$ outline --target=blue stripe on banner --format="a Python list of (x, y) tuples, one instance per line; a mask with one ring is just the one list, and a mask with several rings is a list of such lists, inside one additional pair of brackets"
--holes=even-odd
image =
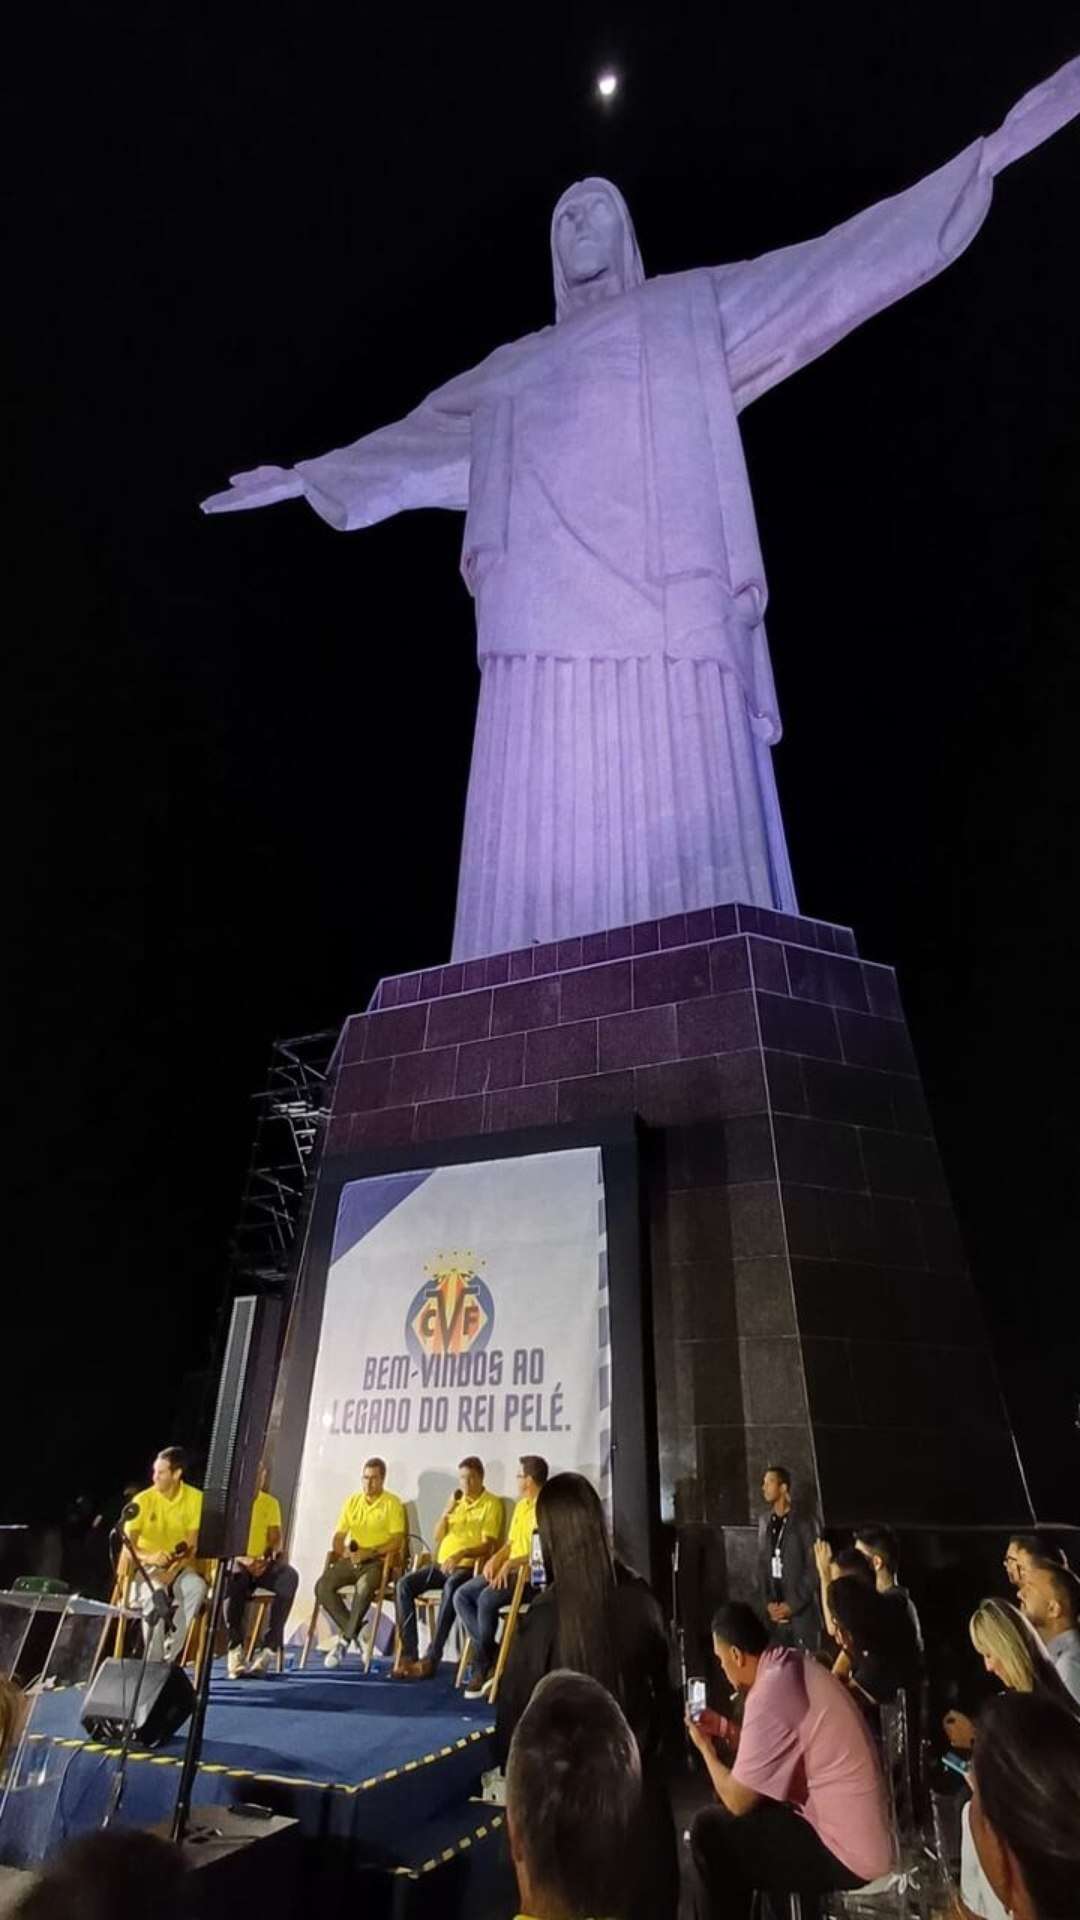
[(608, 1264), (606, 1247), (599, 1248), (598, 1261), (599, 1291), (605, 1291), (608, 1286)]
[(599, 1368), (599, 1403), (602, 1411), (607, 1410), (610, 1404), (610, 1364), (602, 1363)]
[(598, 1231), (601, 1236), (606, 1235), (606, 1199), (602, 1187), (598, 1199)]
[(348, 1183), (341, 1192), (331, 1255), (332, 1265), (431, 1177), (431, 1169), (372, 1177)]
[(599, 1345), (602, 1350), (608, 1348), (610, 1344), (610, 1326), (609, 1307), (605, 1304), (599, 1307), (598, 1320)]

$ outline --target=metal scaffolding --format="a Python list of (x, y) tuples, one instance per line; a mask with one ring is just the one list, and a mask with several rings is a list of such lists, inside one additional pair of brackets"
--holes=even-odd
[(317, 1162), (319, 1141), (327, 1119), (331, 1060), (337, 1037), (336, 1029), (279, 1041), (272, 1046), (266, 1087), (253, 1097), (257, 1115), (251, 1160), (230, 1251), (235, 1291), (251, 1284), (258, 1290), (284, 1287), (292, 1277), (293, 1258), (303, 1226), (311, 1176)]

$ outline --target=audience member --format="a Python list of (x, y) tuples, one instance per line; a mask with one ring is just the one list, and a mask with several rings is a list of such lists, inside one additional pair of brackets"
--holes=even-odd
[[(337, 1627), (337, 1636), (326, 1656), (325, 1665), (333, 1670), (341, 1666), (349, 1646), (357, 1640), (366, 1614), (379, 1587), (382, 1561), (389, 1554), (392, 1563), (400, 1561), (407, 1542), (407, 1518), (402, 1500), (385, 1486), (386, 1463), (374, 1456), (363, 1463), (361, 1489), (345, 1498), (332, 1541), (332, 1560), (316, 1583), (315, 1594), (319, 1604)], [(353, 1599), (347, 1610), (341, 1596), (343, 1588), (353, 1588)]]
[(848, 1690), (812, 1658), (793, 1648), (770, 1646), (768, 1632), (753, 1610), (739, 1602), (721, 1606), (714, 1619), (714, 1648), (729, 1684), (745, 1697), (742, 1730), (734, 1765), (725, 1764), (708, 1734), (687, 1717), (689, 1735), (704, 1758), (720, 1806), (699, 1813), (690, 1834), (699, 1913), (749, 1916), (755, 1891), (811, 1894), (858, 1887), (888, 1872), (893, 1860), (885, 1789), (872, 1735)]
[(982, 1872), (1005, 1912), (1017, 1920), (1076, 1920), (1080, 1882), (1080, 1718), (1053, 1701), (1035, 1694), (1007, 1693), (989, 1703), (981, 1719), (973, 1766), (973, 1795), (970, 1814), (971, 1835)]
[[(1033, 1627), (1016, 1608), (993, 1597), (982, 1602), (970, 1620), (970, 1634), (974, 1647), (982, 1655), (987, 1671), (1010, 1690), (1051, 1700), (1067, 1711), (1073, 1711), (1073, 1703)], [(1005, 1912), (985, 1876), (976, 1853), (970, 1827), (970, 1803), (963, 1808), (961, 1818), (961, 1889), (968, 1911), (983, 1920), (1006, 1920)], [(953, 1746), (964, 1752), (975, 1746), (976, 1726), (965, 1714), (950, 1714), (945, 1717), (945, 1730)]]
[(472, 1671), (466, 1678), (466, 1698), (480, 1697), (490, 1682), (495, 1663), (495, 1652), (500, 1610), (509, 1602), (508, 1587), (529, 1561), (535, 1527), (537, 1499), (548, 1477), (548, 1465), (542, 1457), (528, 1454), (519, 1460), (518, 1497), (512, 1516), (507, 1541), (484, 1566), (480, 1574), (460, 1587), (454, 1597), (454, 1606), (459, 1622), (473, 1644)]
[[(895, 1608), (907, 1625), (899, 1631), (906, 1635), (917, 1659), (921, 1660), (924, 1648), (921, 1625), (917, 1611), (906, 1587), (899, 1583), (899, 1545), (896, 1534), (888, 1527), (876, 1523), (859, 1528), (855, 1537), (855, 1547), (867, 1560), (872, 1568), (877, 1592)], [(904, 1642), (898, 1636), (898, 1646)]]
[(904, 1682), (896, 1652), (896, 1640), (890, 1611), (873, 1587), (854, 1574), (846, 1574), (831, 1582), (827, 1594), (829, 1614), (833, 1622), (833, 1633), (840, 1650), (832, 1668), (833, 1675), (847, 1683), (872, 1706), (891, 1703)]
[(656, 1916), (673, 1910), (677, 1895), (678, 1863), (663, 1755), (666, 1734), (677, 1721), (677, 1693), (672, 1683), (670, 1648), (661, 1609), (645, 1582), (615, 1559), (598, 1495), (588, 1481), (574, 1472), (550, 1477), (537, 1499), (537, 1523), (550, 1583), (520, 1622), (500, 1686), (496, 1714), (496, 1745), (502, 1756), (540, 1678), (555, 1669), (568, 1669), (598, 1681), (618, 1701), (633, 1732), (641, 1759), (643, 1803), (639, 1855), (635, 1869), (635, 1911)]
[(1036, 1560), (1026, 1568), (1020, 1591), (1021, 1606), (1039, 1635), (1061, 1679), (1074, 1701), (1080, 1702), (1080, 1579), (1065, 1567), (1047, 1560)]
[(141, 1831), (117, 1828), (88, 1834), (71, 1842), (12, 1909), (16, 1920), (152, 1920), (180, 1920), (195, 1909), (187, 1900), (187, 1872), (179, 1849), (160, 1837)]
[[(435, 1527), (436, 1564), (414, 1570), (399, 1579), (395, 1593), (400, 1649), (393, 1671), (393, 1678), (431, 1678), (437, 1671), (455, 1618), (454, 1603), (456, 1591), (475, 1575), (477, 1564), (487, 1564), (497, 1549), (505, 1521), (500, 1497), (485, 1490), (483, 1461), (471, 1455), (459, 1462), (459, 1484)], [(442, 1589), (442, 1598), (434, 1630), (425, 1658), (419, 1661), (416, 1598), (421, 1592)]]
[(777, 1644), (800, 1646), (809, 1650), (816, 1649), (821, 1632), (817, 1601), (818, 1581), (813, 1553), (818, 1528), (812, 1517), (794, 1511), (791, 1474), (785, 1466), (768, 1466), (762, 1480), (762, 1496), (767, 1510), (760, 1518), (758, 1530), (758, 1561), (761, 1595)]
[(641, 1810), (641, 1765), (635, 1739), (619, 1706), (598, 1682), (585, 1675), (557, 1669), (539, 1682), (513, 1734), (507, 1767), (506, 1818), (510, 1849), (517, 1877), (521, 1914), (536, 1920), (586, 1920), (587, 1916), (622, 1916), (631, 1901)]
[[(1069, 1708), (1073, 1703), (1035, 1629), (1017, 1608), (996, 1598), (988, 1598), (982, 1602), (971, 1617), (969, 1628), (972, 1644), (982, 1657), (986, 1671), (1010, 1690), (1039, 1693)], [(976, 1721), (966, 1714), (955, 1710), (944, 1715), (944, 1728), (951, 1745), (960, 1752), (969, 1752), (974, 1745)]]
[(1010, 1585), (1017, 1589), (1021, 1586), (1026, 1571), (1036, 1560), (1047, 1560), (1067, 1568), (1068, 1562), (1064, 1551), (1053, 1543), (1048, 1535), (1035, 1533), (1010, 1535), (1003, 1563)]
[(828, 1589), (832, 1582), (850, 1574), (858, 1578), (870, 1589), (875, 1585), (873, 1571), (867, 1559), (853, 1547), (834, 1550), (829, 1540), (818, 1538), (814, 1544), (814, 1559), (819, 1578), (819, 1601), (826, 1637), (836, 1640), (835, 1623), (828, 1608)]
[(23, 1724), (27, 1707), (26, 1696), (13, 1680), (0, 1675), (0, 1781), (3, 1780), (5, 1767), (9, 1758), (13, 1755)]

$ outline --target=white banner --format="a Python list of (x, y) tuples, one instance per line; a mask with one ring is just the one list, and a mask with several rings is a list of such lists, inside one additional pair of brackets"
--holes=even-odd
[(484, 1461), (488, 1488), (513, 1501), (519, 1456), (540, 1453), (553, 1471), (573, 1468), (607, 1494), (609, 1465), (606, 1237), (600, 1151), (588, 1148), (381, 1176), (347, 1184), (340, 1197), (292, 1528), (290, 1558), (302, 1575), (294, 1620), (306, 1618), (343, 1499), (360, 1486), (362, 1462), (373, 1454), (387, 1460), (387, 1486), (407, 1503), (410, 1528), (429, 1546), (434, 1524), (457, 1483), (457, 1462), (474, 1453)]

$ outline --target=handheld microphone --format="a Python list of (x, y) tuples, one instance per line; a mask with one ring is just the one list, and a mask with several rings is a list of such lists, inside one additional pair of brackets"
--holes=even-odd
[(454, 1493), (453, 1498), (453, 1504), (457, 1504), (463, 1497), (462, 1491), (459, 1487)]

